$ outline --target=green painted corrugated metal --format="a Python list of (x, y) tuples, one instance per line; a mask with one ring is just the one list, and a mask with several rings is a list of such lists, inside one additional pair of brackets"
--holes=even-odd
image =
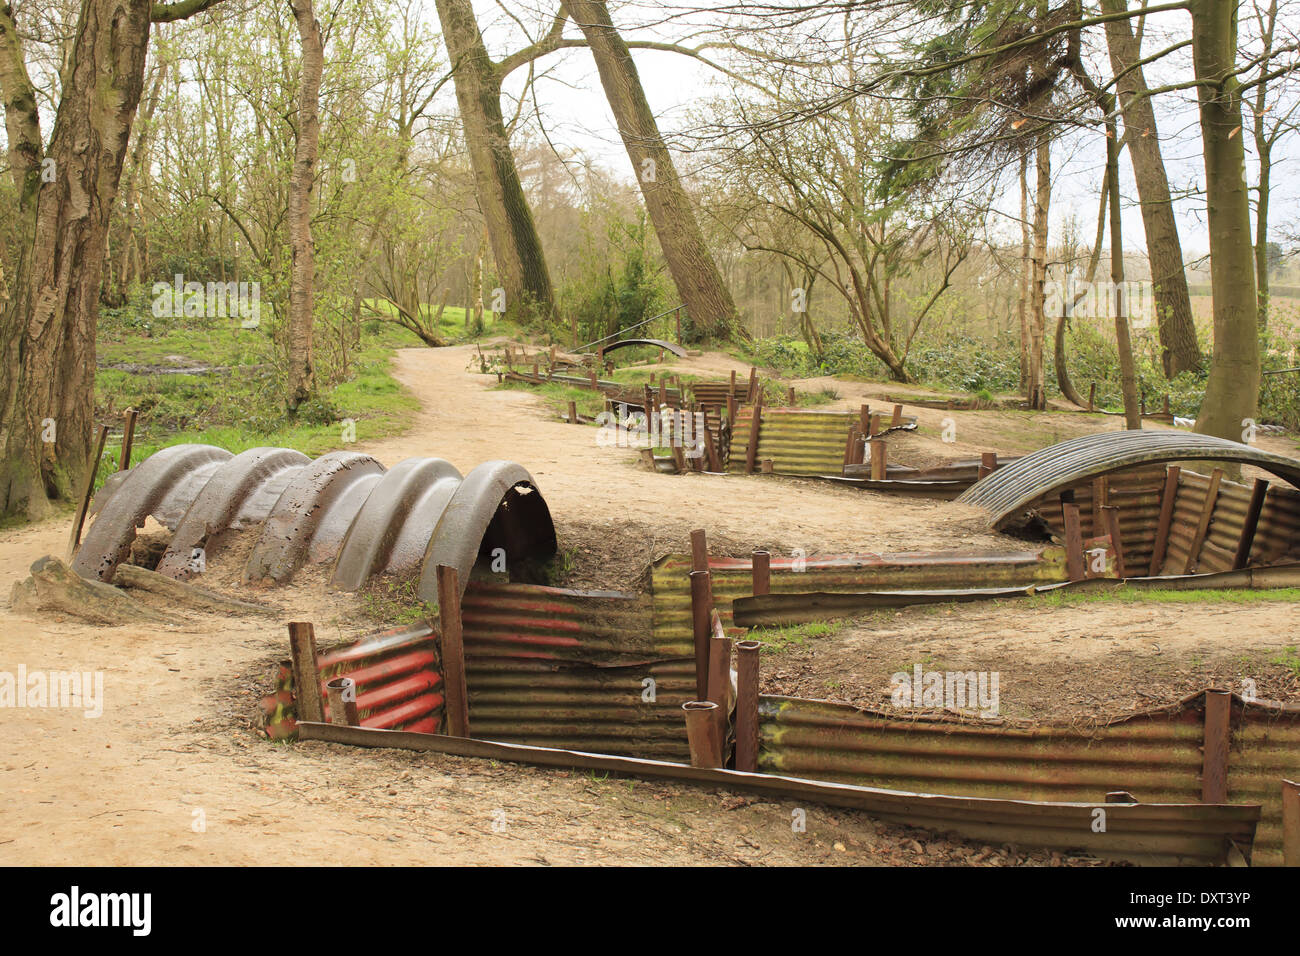
[[(477, 738), (577, 750), (617, 753), (648, 757), (688, 757), (681, 704), (695, 697), (694, 658), (656, 645), (648, 596), (608, 591), (582, 591), (520, 584), (475, 582), (467, 589), (462, 608), (471, 735)], [(653, 680), (653, 701), (646, 685)]]
[[(1089, 729), (1073, 726), (1014, 727), (971, 719), (914, 720), (895, 713), (866, 711), (844, 704), (771, 696), (761, 697), (759, 770), (883, 788), (999, 798), (1101, 803), (1107, 791), (1128, 790), (1142, 803), (1196, 802), (1200, 800), (1203, 732), (1203, 694), (1177, 704)], [(1232, 749), (1229, 760), (1229, 802), (1263, 804), (1254, 857), (1256, 865), (1281, 864), (1280, 778), (1300, 774), (1300, 707), (1244, 703), (1234, 697)]]
[[(772, 593), (828, 591), (898, 590), (965, 586), (1010, 587), (1066, 580), (1063, 548), (1046, 548), (1002, 553), (958, 552), (835, 555), (804, 559), (772, 555), (770, 585)], [(686, 555), (666, 555), (651, 567), (654, 639), (661, 652), (687, 656), (694, 655), (689, 574), (692, 560)], [(714, 602), (726, 626), (732, 625), (732, 600), (752, 595), (752, 567), (750, 559), (710, 557), (709, 564)]]
[[(851, 427), (860, 420), (856, 412), (818, 411), (764, 407), (761, 411), (757, 459), (773, 459), (775, 473), (800, 476), (842, 475), (845, 449)], [(752, 405), (738, 410), (736, 422), (732, 430), (728, 468), (730, 472), (743, 472), (746, 464), (746, 454), (753, 414)]]

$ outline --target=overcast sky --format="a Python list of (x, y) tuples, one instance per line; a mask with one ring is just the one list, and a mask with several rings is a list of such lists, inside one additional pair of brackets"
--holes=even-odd
[[(598, 75), (588, 52), (580, 49), (555, 54), (543, 63), (548, 75), (538, 83), (536, 93), (551, 139), (559, 146), (576, 148), (632, 180), (632, 172), (601, 89)], [(1190, 260), (1209, 251), (1204, 199), (1199, 193), (1204, 180), (1197, 107), (1191, 90), (1157, 96), (1157, 116), (1170, 183), (1175, 199), (1185, 257)], [(682, 55), (653, 51), (633, 52), (647, 94), (665, 136), (690, 127), (689, 113), (704, 99), (726, 89), (729, 80), (703, 64)], [(1052, 230), (1058, 237), (1060, 223), (1071, 214), (1076, 215), (1085, 241), (1090, 243), (1095, 225), (1098, 191), (1104, 164), (1104, 144), (1097, 133), (1082, 133), (1068, 137), (1054, 148)], [(1296, 175), (1300, 137), (1289, 135), (1276, 150), (1270, 222), (1275, 241), (1300, 230), (1300, 176)], [(495, 57), (518, 44), (518, 27), (510, 23), (493, 0), (477, 1), (489, 48)], [(1128, 157), (1121, 162), (1126, 246), (1136, 252), (1145, 241)], [(1174, 38), (1190, 37), (1190, 17), (1172, 12), (1149, 24), (1145, 55)], [(1190, 57), (1186, 50), (1147, 70), (1151, 85), (1176, 83), (1191, 76)], [(670, 25), (625, 34), (645, 39), (678, 40), (684, 28)], [(1250, 127), (1246, 128), (1247, 178), (1253, 187), (1257, 178)], [(638, 13), (613, 7), (616, 24), (621, 25)], [(1300, 29), (1300, 22), (1285, 21), (1283, 28), (1293, 38)], [(1011, 189), (1016, 201), (1002, 210), (1008, 215), (1018, 215), (1018, 191)], [(506, 89), (517, 93), (523, 76), (517, 74)], [(1100, 30), (1093, 30), (1094, 52), (1101, 41)], [(1099, 74), (1106, 72), (1103, 60), (1096, 60)]]

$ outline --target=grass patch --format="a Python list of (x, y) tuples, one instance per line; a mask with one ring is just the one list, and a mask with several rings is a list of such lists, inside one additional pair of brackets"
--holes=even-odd
[(1030, 595), (1022, 599), (1015, 599), (1015, 603), (1026, 604), (1030, 607), (1071, 607), (1090, 604), (1114, 602), (1132, 604), (1150, 603), (1159, 604), (1251, 604), (1269, 602), (1300, 602), (1300, 588), (1245, 589), (1151, 590), (1118, 586), (1106, 589), (1072, 591), (1068, 589)]
[(752, 629), (747, 639), (757, 640), (763, 643), (765, 651), (780, 653), (805, 645), (811, 640), (827, 638), (833, 636), (843, 629), (848, 621), (814, 621), (801, 624), (781, 627), (765, 627)]

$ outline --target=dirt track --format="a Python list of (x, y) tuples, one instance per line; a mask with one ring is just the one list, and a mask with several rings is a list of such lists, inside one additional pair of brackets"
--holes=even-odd
[[(103, 671), (106, 700), (98, 719), (59, 709), (0, 709), (0, 864), (331, 863), (968, 863), (1061, 862), (1047, 854), (1019, 855), (929, 837), (874, 823), (863, 815), (808, 807), (806, 834), (791, 830), (792, 804), (752, 803), (728, 794), (405, 753), (269, 744), (255, 733), (256, 701), (268, 691), (272, 665), (287, 652), (283, 630), (265, 623), (196, 615), (164, 629), (89, 626), (66, 620), (33, 620), (0, 610), (0, 672), (60, 670)], [(592, 430), (544, 420), (538, 401), (522, 392), (491, 390), (489, 377), (467, 373), (469, 349), (401, 351), (396, 372), (424, 405), (413, 429), (400, 438), (367, 444), (362, 421), (359, 447), (391, 465), (409, 455), (437, 455), (465, 470), (493, 457), (517, 460), (533, 472), (555, 516), (562, 547), (577, 550), (578, 572), (597, 576), (608, 562), (624, 568), (686, 545), (689, 529), (705, 526), (717, 549), (794, 548), (815, 552), (998, 546), (972, 512), (942, 503), (908, 501), (785, 479), (660, 476), (634, 467), (634, 452), (596, 447)], [(1294, 631), (1292, 606), (1249, 609), (1247, 617), (1195, 617), (1203, 608), (1144, 605), (1141, 633), (1178, 630), (1203, 640), (1225, 637), (1236, 647), (1275, 647)], [(1074, 652), (1100, 660), (1145, 646), (1120, 634), (1112, 642), (1063, 640), (1075, 620), (1079, 630), (1126, 625), (1124, 619), (1090, 620), (1077, 609), (1051, 611), (1055, 634), (1044, 643), (1005, 620), (1007, 664), (1068, 666)], [(287, 619), (315, 619), (324, 642), (367, 629), (350, 602), (307, 582), (274, 594)], [(67, 518), (0, 534), (0, 584), (7, 590), (41, 554), (63, 554)], [(937, 656), (944, 654), (944, 630), (922, 622)], [(951, 635), (957, 652), (982, 636), (976, 627)], [(973, 440), (948, 447), (953, 456), (981, 450)], [(921, 412), (925, 426), (948, 414)], [(718, 356), (704, 356), (699, 367), (717, 366)], [(1266, 642), (1250, 637), (1254, 627), (1267, 632)]]

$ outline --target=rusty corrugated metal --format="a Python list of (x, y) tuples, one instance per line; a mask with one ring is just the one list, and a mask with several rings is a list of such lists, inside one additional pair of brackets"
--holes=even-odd
[[(367, 728), (434, 733), (441, 729), (444, 701), (437, 638), (431, 625), (424, 621), (376, 632), (318, 653), (316, 663), (320, 679), (320, 692), (327, 721), (330, 717), (326, 684), (336, 677), (351, 677), (355, 682), (360, 725)], [(292, 668), (281, 664), (275, 693), (262, 701), (268, 735), (278, 740), (292, 735), (297, 724)]]
[[(772, 592), (895, 590), (972, 585), (1012, 587), (1065, 580), (1066, 574), (1063, 549), (1055, 547), (1000, 553), (960, 552), (830, 555), (801, 559), (772, 554), (770, 584)], [(664, 652), (690, 657), (694, 653), (689, 575), (692, 560), (687, 555), (668, 555), (651, 567), (655, 644)], [(732, 627), (732, 601), (752, 594), (752, 572), (750, 559), (709, 557), (714, 601), (726, 625)]]
[[(1196, 802), (1201, 794), (1204, 695), (1196, 695), (1177, 704), (1089, 729), (1073, 725), (1010, 726), (976, 719), (922, 719), (891, 711), (866, 711), (846, 704), (767, 696), (760, 699), (760, 770), (863, 785), (1011, 799), (1067, 801), (1097, 800), (1107, 791), (1128, 790), (1143, 803)], [(1273, 704), (1245, 704), (1235, 698), (1233, 745), (1229, 760), (1229, 800), (1263, 805), (1255, 863), (1272, 866), (1280, 862), (1280, 778), (1300, 770), (1300, 707)]]
[[(282, 583), (304, 562), (335, 561), (332, 584), (353, 591), (378, 574), (424, 568), (418, 595), (427, 602), (436, 601), (435, 565), (456, 566), (464, 587), (478, 558), (501, 549), (511, 570), (522, 568), (533, 558), (548, 558), (558, 550), (550, 511), (528, 472), (513, 462), (495, 461), (481, 464), (463, 478), (451, 465), (438, 459), (409, 458), (387, 472), (371, 457), (344, 452), (331, 453), (314, 462), (292, 449), (256, 448), (236, 456), (214, 446), (184, 445), (164, 449), (127, 471), (99, 492), (96, 517), (74, 558), (73, 567), (81, 576), (111, 581), (118, 564), (128, 556), (137, 529), (150, 514), (173, 530), (173, 540), (157, 570), (176, 579), (200, 573), (214, 549), (222, 548), (224, 531), (261, 527), (243, 572), (246, 582)], [(204, 563), (191, 561), (195, 550), (204, 549)]]
[(618, 341), (602, 346), (601, 352), (605, 354), (629, 346), (646, 346), (667, 351), (678, 357), (685, 358), (687, 354), (686, 350), (675, 344), (663, 340), (647, 339), (627, 339)]
[[(759, 773), (749, 773), (652, 760), (417, 733), (390, 732), (318, 723), (301, 724), (302, 739), (384, 748), (394, 747), (551, 767), (611, 772), (751, 792), (771, 798), (844, 807), (866, 812), (879, 819), (988, 842), (1085, 850), (1103, 857), (1142, 863), (1224, 864), (1234, 844), (1249, 858), (1260, 810), (1259, 806), (1129, 803), (1102, 804), (1099, 798), (1077, 803), (996, 799), (898, 791)], [(1105, 807), (1105, 830), (1096, 829), (1096, 810)]]
[(624, 753), (650, 757), (687, 757), (681, 704), (695, 697), (694, 658), (663, 649), (654, 642), (649, 596), (607, 591), (584, 591), (520, 584), (475, 582), (466, 590), (462, 611), (471, 733), (474, 737), (570, 749)]
[[(1106, 475), (1106, 503), (1119, 509), (1119, 523), (1129, 574), (1144, 573), (1149, 568), (1159, 516), (1160, 498), (1167, 470), (1165, 465), (1123, 469)], [(1059, 497), (1065, 491), (1071, 492), (1080, 510), (1080, 530), (1085, 538), (1107, 535), (1107, 530), (1099, 519), (1100, 502), (1094, 499), (1094, 481), (1090, 479), (1056, 489), (1033, 500), (1025, 509), (1040, 516), (1058, 542), (1064, 542), (1065, 537)]]
[(957, 500), (989, 511), (991, 525), (996, 526), (1023, 513), (1033, 501), (1045, 495), (1050, 496), (1090, 478), (1143, 464), (1200, 460), (1212, 460), (1254, 465), (1275, 474), (1294, 485), (1300, 485), (1300, 461), (1267, 452), (1251, 446), (1206, 435), (1170, 430), (1136, 430), (1089, 435), (1059, 443), (1026, 456), (1007, 468), (1000, 469), (978, 482)]
[[(844, 453), (850, 430), (859, 420), (857, 412), (815, 411), (762, 407), (758, 439), (758, 459), (773, 459), (775, 473), (802, 476), (841, 475), (844, 462)], [(730, 438), (729, 472), (739, 472), (744, 470), (751, 423), (753, 415), (753, 405), (738, 410)]]

